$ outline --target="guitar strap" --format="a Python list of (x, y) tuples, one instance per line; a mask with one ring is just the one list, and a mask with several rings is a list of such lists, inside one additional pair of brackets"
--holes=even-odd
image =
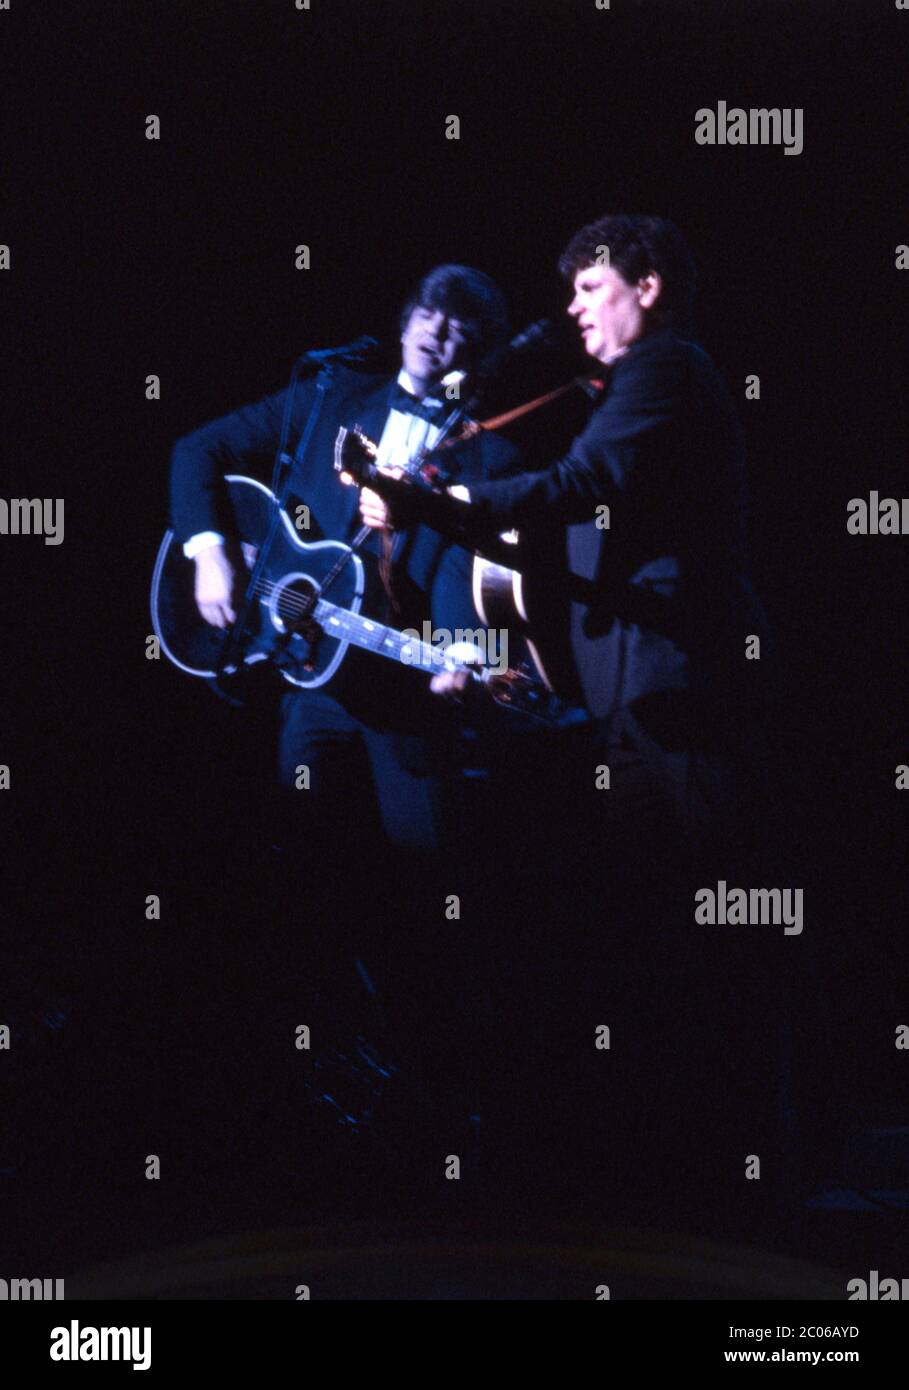
[(389, 603), (391, 614), (397, 626), (401, 619), (401, 606), (395, 591), (394, 570), (394, 554), (398, 534), (391, 528), (386, 528), (381, 532), (379, 562), (378, 568), (381, 581)]

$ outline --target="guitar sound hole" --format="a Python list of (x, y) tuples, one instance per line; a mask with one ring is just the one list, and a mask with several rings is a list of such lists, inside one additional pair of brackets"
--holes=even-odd
[(292, 632), (300, 629), (305, 623), (315, 606), (318, 595), (315, 585), (307, 579), (301, 577), (293, 580), (283, 588), (277, 600), (276, 609), (277, 616), (285, 629)]

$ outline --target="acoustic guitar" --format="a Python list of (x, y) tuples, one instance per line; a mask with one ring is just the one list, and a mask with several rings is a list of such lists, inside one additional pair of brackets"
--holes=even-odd
[[(484, 686), (499, 704), (551, 722), (560, 716), (561, 705), (545, 684), (519, 668), (500, 669), (484, 663), (485, 651), (477, 642), (459, 642), (445, 648), (376, 621), (361, 612), (365, 576), (361, 557), (350, 547), (335, 541), (303, 542), (272, 492), (256, 480), (231, 474), (225, 479), (236, 525), (239, 555), (248, 574), (244, 622), (222, 631), (206, 623), (194, 602), (195, 564), (186, 558), (172, 530), (167, 531), (159, 548), (151, 588), (151, 620), (163, 652), (176, 667), (192, 676), (210, 678), (233, 674), (242, 666), (270, 660), (287, 682), (302, 689), (321, 688), (333, 678), (351, 645), (429, 674), (464, 671)], [(277, 524), (264, 566), (256, 566), (260, 551), (272, 527), (277, 511)]]

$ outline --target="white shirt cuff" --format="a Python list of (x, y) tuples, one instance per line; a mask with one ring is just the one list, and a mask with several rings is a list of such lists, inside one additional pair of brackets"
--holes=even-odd
[(199, 552), (218, 545), (224, 546), (224, 538), (218, 533), (211, 531), (206, 531), (192, 536), (183, 546), (184, 555), (189, 559), (194, 559)]

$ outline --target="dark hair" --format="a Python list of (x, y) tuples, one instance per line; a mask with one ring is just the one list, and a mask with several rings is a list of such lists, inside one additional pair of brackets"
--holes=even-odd
[(566, 279), (573, 280), (579, 271), (598, 263), (599, 247), (608, 246), (610, 264), (631, 285), (651, 271), (657, 272), (662, 278), (662, 290), (653, 312), (663, 320), (676, 326), (685, 323), (691, 313), (696, 283), (696, 268), (691, 252), (683, 235), (672, 222), (658, 217), (620, 214), (605, 216), (583, 227), (574, 235), (560, 258), (559, 270)]
[(415, 308), (419, 307), (439, 310), (462, 321), (471, 351), (480, 363), (504, 345), (510, 335), (506, 302), (503, 293), (490, 277), (470, 267), (456, 264), (445, 264), (435, 268), (425, 275), (403, 309), (400, 328), (404, 330)]

